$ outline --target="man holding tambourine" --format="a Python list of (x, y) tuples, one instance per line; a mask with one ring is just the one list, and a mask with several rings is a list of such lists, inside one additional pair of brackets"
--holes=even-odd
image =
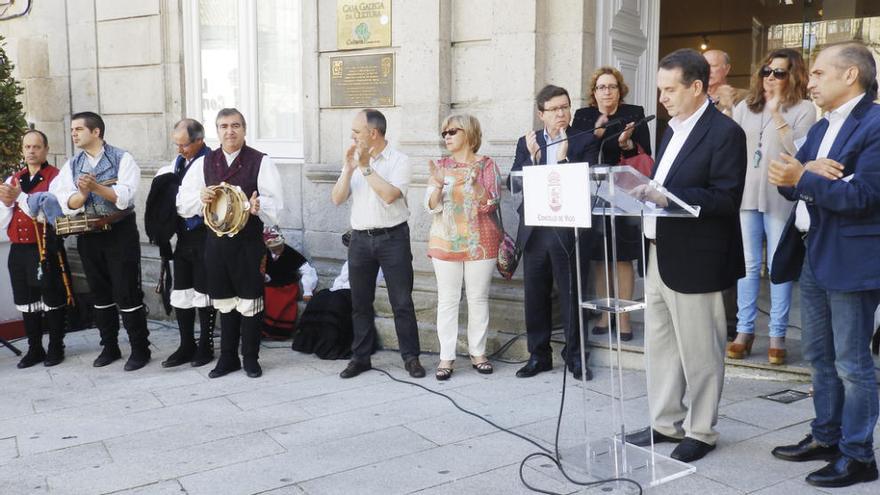
[[(177, 200), (179, 214), (189, 216), (204, 213), (206, 225), (214, 232), (208, 234), (205, 246), (208, 293), (220, 315), (221, 333), (221, 352), (215, 368), (209, 374), (210, 379), (220, 377), (243, 367), (249, 377), (255, 378), (263, 375), (258, 359), (263, 308), (264, 278), (260, 268), (266, 251), (262, 236), (264, 223), (275, 225), (283, 205), (281, 179), (275, 164), (269, 157), (245, 144), (246, 124), (244, 117), (236, 108), (224, 108), (217, 115), (216, 126), (222, 147), (207, 154), (202, 167), (192, 170), (184, 177)], [(241, 343), (241, 361), (238, 353), (239, 339)]]

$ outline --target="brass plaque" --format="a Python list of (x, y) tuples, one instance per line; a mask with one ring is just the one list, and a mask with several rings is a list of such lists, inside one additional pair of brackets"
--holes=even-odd
[(395, 105), (394, 90), (394, 53), (389, 53), (337, 56), (330, 57), (330, 107), (337, 108), (391, 107)]
[(391, 0), (337, 0), (337, 50), (346, 50), (385, 47), (391, 46)]

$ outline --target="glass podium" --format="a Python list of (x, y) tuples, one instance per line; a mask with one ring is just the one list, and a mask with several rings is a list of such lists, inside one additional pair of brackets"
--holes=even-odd
[[(587, 396), (586, 377), (582, 378), (582, 394), (584, 427), (583, 440), (559, 450), (560, 460), (566, 470), (573, 478), (585, 481), (608, 479), (620, 480), (603, 485), (609, 493), (638, 493), (638, 488), (622, 479), (634, 480), (645, 488), (662, 484), (696, 472), (695, 467), (655, 452), (654, 445), (641, 447), (626, 443), (624, 439), (627, 429), (624, 418), (627, 418), (621, 340), (618, 332), (610, 331), (606, 334), (609, 357), (611, 428), (602, 435), (589, 434), (588, 416), (589, 400)], [(620, 217), (638, 218), (639, 222), (639, 237), (644, 238), (643, 226), (645, 217), (666, 217), (695, 218), (699, 216), (699, 207), (688, 205), (656, 183), (630, 166), (599, 166), (590, 166), (590, 202), (593, 216), (608, 217), (610, 227), (603, 230), (604, 262), (611, 269), (605, 271), (606, 297), (585, 300), (581, 265), (589, 260), (581, 260), (580, 249), (575, 249), (577, 274), (580, 333), (580, 350), (582, 362), (586, 362), (585, 344), (587, 335), (582, 309), (605, 312), (616, 321), (621, 314), (645, 309), (645, 302), (611, 297), (619, 293), (617, 270), (616, 219)], [(522, 184), (522, 172), (512, 172), (511, 177), (511, 192), (515, 194), (528, 194), (528, 184)], [(644, 199), (647, 189), (658, 192), (667, 198), (668, 206), (660, 207)], [(647, 275), (645, 243), (642, 242), (642, 272)], [(574, 229), (576, 246), (580, 241), (578, 229)], [(633, 430), (642, 428), (644, 424), (633, 425)], [(566, 166), (589, 166), (582, 163)]]

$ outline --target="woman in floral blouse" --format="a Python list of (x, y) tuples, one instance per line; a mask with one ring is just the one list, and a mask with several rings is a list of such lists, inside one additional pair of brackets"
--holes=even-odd
[(468, 348), (473, 367), (480, 373), (490, 374), (494, 369), (485, 354), (486, 339), (489, 317), (488, 296), (492, 275), (495, 270), (501, 232), (496, 219), (499, 174), (497, 166), (491, 158), (477, 154), (481, 144), (481, 133), (479, 121), (471, 115), (453, 115), (446, 118), (441, 127), (441, 135), (450, 154), (437, 162), (429, 161), (431, 175), (425, 197), (425, 207), (433, 215), (428, 250), (435, 270), (438, 297), (437, 328), (440, 345), (440, 360), (435, 377), (439, 380), (446, 380), (452, 375), (456, 352), (460, 293), (463, 280), (466, 289), (468, 313)]

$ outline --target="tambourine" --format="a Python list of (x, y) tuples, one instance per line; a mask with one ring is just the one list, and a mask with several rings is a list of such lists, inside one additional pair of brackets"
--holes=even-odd
[(209, 186), (208, 189), (214, 191), (214, 198), (211, 202), (203, 206), (204, 223), (219, 237), (226, 236), (233, 237), (243, 229), (248, 222), (250, 205), (247, 197), (240, 187), (221, 182), (219, 185)]

